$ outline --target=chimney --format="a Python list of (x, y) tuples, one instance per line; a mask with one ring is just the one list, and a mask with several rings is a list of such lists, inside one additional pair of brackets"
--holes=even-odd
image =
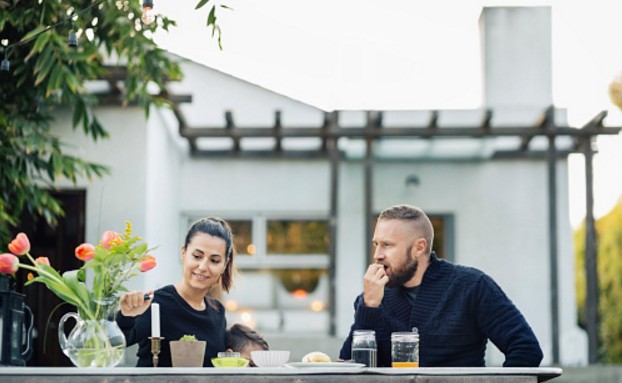
[(480, 33), (482, 41), (484, 81), (483, 103), (485, 107), (496, 108), (534, 107), (544, 109), (552, 104), (552, 56), (551, 7), (485, 7), (480, 17)]

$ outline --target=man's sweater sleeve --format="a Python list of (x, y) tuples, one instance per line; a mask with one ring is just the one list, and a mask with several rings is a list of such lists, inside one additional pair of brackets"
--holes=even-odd
[(377, 359), (378, 367), (386, 367), (391, 365), (390, 336), (391, 332), (400, 327), (387, 318), (386, 312), (383, 316), (385, 309), (382, 305), (377, 308), (369, 307), (365, 306), (362, 293), (354, 302), (354, 323), (351, 328), (348, 336), (344, 342), (340, 351), (339, 358), (346, 360), (351, 359), (351, 351), (352, 335), (354, 330), (374, 330), (376, 334), (377, 348)]
[(538, 367), (542, 359), (543, 354), (534, 332), (518, 309), (492, 279), (486, 275), (482, 275), (477, 283), (475, 295), (475, 313), (480, 329), (505, 355), (504, 367)]
[(339, 359), (348, 360), (351, 358), (351, 351), (352, 335), (354, 330), (365, 329), (376, 330), (378, 326), (382, 323), (380, 308), (372, 308), (364, 306), (363, 296), (359, 294), (354, 303), (354, 322), (346, 339), (343, 344), (339, 354)]

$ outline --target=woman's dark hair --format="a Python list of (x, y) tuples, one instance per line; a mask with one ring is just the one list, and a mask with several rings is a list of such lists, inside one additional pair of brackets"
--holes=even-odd
[(245, 348), (251, 343), (260, 347), (264, 350), (268, 350), (269, 346), (265, 339), (255, 331), (249, 327), (241, 324), (235, 324), (226, 332), (225, 343), (226, 347), (231, 349), (234, 351), (239, 352)]
[(223, 239), (226, 244), (226, 255), (225, 253), (226, 263), (225, 270), (221, 278), (221, 288), (228, 293), (233, 284), (234, 265), (233, 259), (236, 252), (234, 247), (232, 230), (229, 224), (223, 219), (216, 217), (208, 217), (199, 220), (194, 223), (189, 230), (185, 238), (184, 249), (186, 249), (194, 237), (197, 233), (202, 233)]

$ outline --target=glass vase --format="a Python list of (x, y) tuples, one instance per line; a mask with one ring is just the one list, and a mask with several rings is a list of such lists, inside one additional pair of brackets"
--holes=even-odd
[[(73, 364), (78, 367), (115, 367), (123, 359), (126, 345), (126, 341), (123, 333), (114, 319), (117, 305), (115, 300), (106, 300), (92, 305), (93, 309), (88, 314), (80, 311), (67, 313), (60, 319), (58, 332), (60, 346), (63, 351), (70, 359)], [(64, 330), (66, 321), (71, 318), (77, 322), (67, 337)]]

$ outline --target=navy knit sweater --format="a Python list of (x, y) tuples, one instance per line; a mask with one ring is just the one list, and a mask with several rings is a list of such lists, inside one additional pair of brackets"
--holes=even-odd
[(351, 359), (352, 330), (375, 329), (378, 346), (377, 367), (391, 367), (391, 348), (390, 337), (392, 332), (408, 331), (417, 326), (420, 336), (420, 367), (481, 367), (485, 365), (485, 351), (487, 340), (491, 340), (505, 355), (504, 367), (538, 367), (543, 355), (535, 335), (523, 316), (501, 289), (489, 276), (476, 269), (457, 265), (438, 259), (433, 252), (413, 306), (404, 288), (386, 288), (380, 308), (365, 307), (362, 294), (354, 301), (355, 321), (340, 351), (340, 359)]
[[(158, 367), (171, 367), (172, 363), (169, 344), (170, 340), (178, 340), (184, 335), (195, 335), (198, 341), (206, 341), (206, 346), (203, 367), (212, 367), (211, 358), (216, 357), (218, 352), (225, 351), (225, 342), (226, 322), (224, 314), (224, 308), (221, 303), (215, 300), (211, 300), (211, 306), (206, 300), (207, 308), (202, 311), (195, 310), (179, 295), (172, 284), (155, 291), (154, 302), (160, 304), (161, 330), (161, 335), (164, 339), (161, 344), (161, 351), (159, 355)], [(151, 308), (138, 317), (125, 317), (119, 312), (117, 316), (117, 321), (126, 338), (128, 347), (138, 342), (139, 346), (137, 354), (138, 358), (137, 367), (152, 367), (151, 343), (148, 338), (151, 334)]]

